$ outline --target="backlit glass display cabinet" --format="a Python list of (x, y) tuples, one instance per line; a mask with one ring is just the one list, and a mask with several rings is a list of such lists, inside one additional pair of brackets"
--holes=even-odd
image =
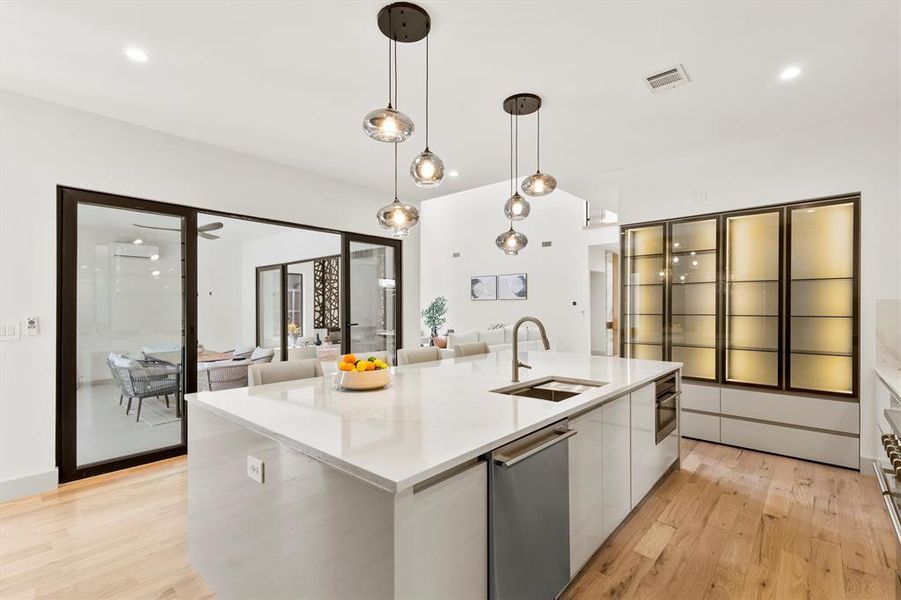
[(718, 365), (717, 353), (718, 323), (717, 317), (719, 260), (718, 249), (718, 221), (716, 217), (703, 218), (669, 222), (669, 254), (667, 258), (669, 265), (669, 338), (670, 360), (683, 363), (683, 377), (711, 381), (717, 381)]
[(659, 360), (665, 359), (664, 337), (665, 291), (667, 271), (665, 263), (666, 245), (664, 224), (655, 224), (623, 229), (622, 233), (623, 329), (623, 357)]
[(724, 219), (725, 236), (724, 343), (724, 381), (730, 383), (778, 388), (782, 381), (782, 314), (781, 310), (783, 241), (783, 208), (728, 213)]
[(858, 265), (857, 199), (842, 199), (790, 206), (787, 211), (788, 252), (787, 265), (789, 323), (787, 330), (788, 361), (786, 367), (786, 389), (857, 396), (857, 383), (858, 296), (856, 288)]

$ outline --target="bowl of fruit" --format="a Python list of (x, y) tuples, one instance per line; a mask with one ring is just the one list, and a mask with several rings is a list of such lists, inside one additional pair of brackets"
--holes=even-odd
[(382, 388), (391, 381), (389, 365), (381, 359), (373, 356), (366, 358), (359, 358), (352, 354), (348, 354), (339, 358), (336, 384), (343, 388), (353, 390), (370, 390)]

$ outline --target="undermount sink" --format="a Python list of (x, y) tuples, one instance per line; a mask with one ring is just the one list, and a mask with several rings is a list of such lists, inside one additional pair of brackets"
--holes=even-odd
[(558, 402), (603, 386), (609, 383), (581, 379), (551, 376), (527, 382), (519, 383), (493, 390), (492, 392), (508, 395), (529, 397), (554, 402)]

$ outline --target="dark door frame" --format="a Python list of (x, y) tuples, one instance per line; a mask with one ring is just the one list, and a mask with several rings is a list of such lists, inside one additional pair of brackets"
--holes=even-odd
[[(67, 391), (76, 390), (77, 374), (75, 357), (77, 289), (77, 205), (81, 203), (180, 216), (184, 218), (183, 239), (183, 340), (185, 349), (197, 347), (197, 216), (202, 214), (341, 235), (342, 274), (341, 314), (345, 321), (341, 347), (345, 353), (349, 345), (349, 329), (346, 325), (346, 315), (350, 315), (349, 269), (344, 268), (349, 258), (349, 243), (353, 241), (392, 246), (395, 250), (396, 288), (396, 348), (402, 348), (403, 305), (402, 300), (402, 240), (228, 212), (57, 185), (57, 268), (56, 397), (56, 458), (60, 483), (67, 482), (181, 455), (187, 454), (187, 410), (182, 415), (182, 444), (77, 467), (76, 436), (76, 402), (67, 400)], [(182, 351), (184, 393), (197, 392), (197, 353)]]
[(183, 412), (180, 443), (172, 446), (133, 454), (81, 466), (77, 465), (77, 402), (72, 391), (77, 389), (77, 368), (76, 364), (77, 340), (77, 249), (78, 237), (77, 208), (82, 204), (170, 215), (183, 218), (182, 239), (182, 341), (183, 345), (182, 362), (183, 370), (181, 382), (184, 391), (196, 391), (197, 353), (184, 350), (196, 347), (196, 288), (196, 246), (197, 232), (196, 211), (186, 207), (121, 196), (62, 187), (57, 187), (58, 228), (57, 259), (57, 346), (56, 409), (57, 415), (56, 438), (56, 456), (60, 482), (62, 483), (185, 454), (187, 449), (187, 415)]
[(396, 350), (402, 347), (403, 332), (402, 327), (403, 302), (402, 285), (402, 240), (354, 233), (347, 233), (343, 236), (342, 245), (342, 263), (341, 280), (342, 315), (344, 320), (342, 335), (342, 353), (350, 353), (351, 328), (357, 324), (351, 322), (351, 261), (350, 245), (353, 242), (366, 243), (390, 247), (394, 248), (395, 286), (396, 299), (395, 316), (395, 349), (393, 358), (396, 365)]

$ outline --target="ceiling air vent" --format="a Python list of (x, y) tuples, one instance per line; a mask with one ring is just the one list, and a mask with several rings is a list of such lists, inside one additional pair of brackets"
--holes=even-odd
[(645, 78), (645, 82), (652, 93), (656, 93), (689, 83), (689, 79), (682, 65), (679, 64), (675, 66), (650, 75)]

